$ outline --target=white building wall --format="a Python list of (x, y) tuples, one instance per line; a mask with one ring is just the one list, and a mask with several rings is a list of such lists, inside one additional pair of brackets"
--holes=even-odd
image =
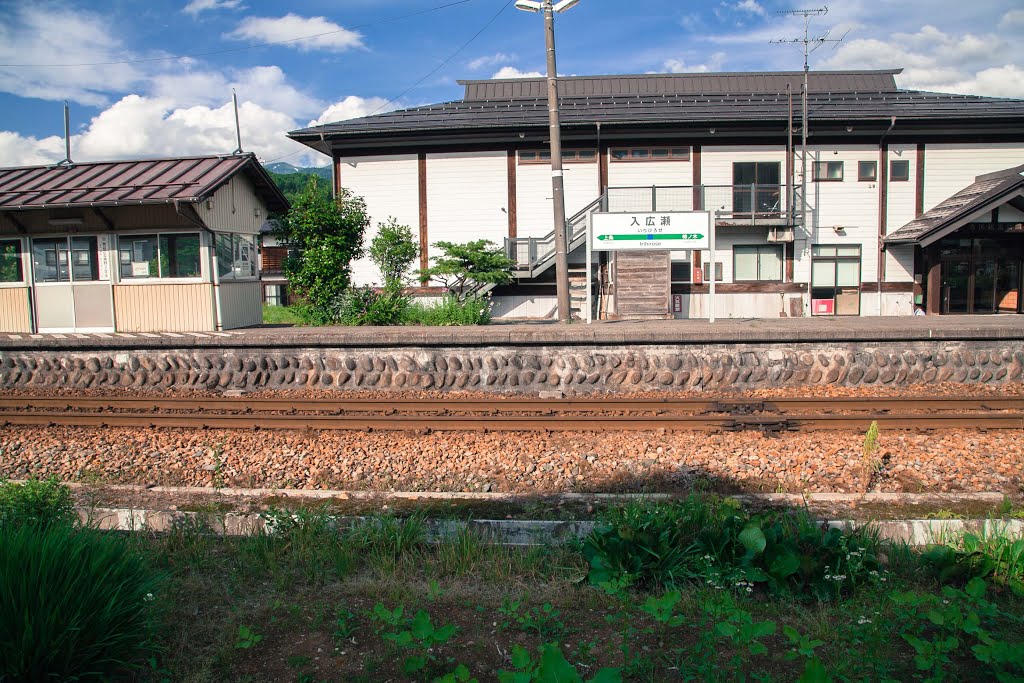
[[(371, 242), (376, 235), (378, 224), (393, 216), (400, 224), (408, 225), (412, 229), (414, 236), (418, 233), (419, 218), (418, 171), (417, 154), (402, 155), (347, 157), (341, 159), (339, 175), (342, 187), (365, 200), (371, 223), (364, 237), (364, 246), (368, 249)], [(366, 256), (353, 262), (352, 273), (354, 284), (363, 285), (381, 282), (381, 275), (374, 264)]]
[(888, 162), (895, 160), (907, 160), (909, 164), (909, 181), (893, 181), (890, 177), (887, 190), (887, 233), (892, 233), (916, 217), (916, 210), (915, 205), (917, 189), (917, 149), (915, 144), (889, 145)]
[[(863, 182), (858, 180), (859, 161), (879, 161), (878, 147), (869, 145), (847, 146), (811, 147), (808, 163), (808, 200), (812, 211), (810, 223), (813, 244), (838, 245), (859, 245), (861, 249), (861, 281), (877, 281), (878, 269), (878, 240), (879, 188), (877, 182)], [(842, 181), (813, 181), (813, 162), (843, 161), (844, 172)], [(801, 277), (808, 278), (810, 273), (803, 269)]]
[[(502, 246), (508, 230), (507, 152), (495, 151), (444, 153), (428, 154), (426, 164), (428, 228), (428, 240), (431, 245), (438, 241), (466, 242), (471, 240), (486, 239)], [(430, 247), (428, 254), (432, 256), (434, 249)]]
[[(520, 164), (516, 164), (516, 177), (517, 237), (541, 237), (552, 232), (553, 220), (551, 169), (549, 164)], [(598, 163), (565, 163), (563, 167), (566, 218), (570, 218), (599, 196), (598, 176)]]
[(1024, 163), (1024, 143), (956, 143), (954, 144), (927, 144), (925, 152), (924, 211), (928, 210), (947, 198), (971, 184), (976, 176), (1013, 167)]
[[(653, 185), (664, 186), (693, 185), (692, 161), (688, 160), (664, 161), (618, 161), (609, 157), (608, 168), (608, 183), (610, 187), (649, 187)], [(594, 185), (596, 188), (596, 177)]]

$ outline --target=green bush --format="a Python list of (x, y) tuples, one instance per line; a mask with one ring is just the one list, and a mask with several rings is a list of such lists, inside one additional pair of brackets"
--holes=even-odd
[(606, 511), (584, 543), (584, 554), (590, 565), (589, 579), (592, 584), (622, 585), (623, 581), (649, 586), (672, 586), (691, 581), (751, 593), (756, 588), (834, 599), (864, 583), (884, 580), (877, 557), (878, 537), (865, 530), (850, 531), (820, 526), (805, 510), (750, 515), (731, 500), (693, 496), (669, 504), (636, 503)]
[(491, 300), (489, 296), (467, 295), (461, 300), (455, 295), (450, 294), (444, 296), (438, 303), (429, 304), (412, 303), (406, 311), (404, 321), (408, 324), (418, 324), (428, 326), (481, 325), (490, 323), (491, 317)]
[(43, 480), (29, 480), (21, 484), (0, 479), (0, 527), (28, 525), (43, 525), (56, 522), (69, 522), (75, 519), (74, 503), (69, 488), (54, 478)]
[(380, 290), (367, 286), (350, 288), (340, 300), (336, 318), (340, 324), (350, 326), (375, 325), (396, 325), (401, 324), (411, 303), (410, 297), (404, 294), (399, 287), (390, 287)]
[(148, 650), (152, 633), (151, 607), (160, 580), (122, 536), (64, 524), (4, 524), (0, 531), (0, 680), (35, 681), (125, 678), (128, 670), (136, 668)]
[(978, 535), (965, 533), (944, 544), (932, 545), (922, 556), (922, 562), (944, 583), (964, 583), (973, 578), (987, 578), (999, 585), (1007, 586), (1018, 596), (1024, 597), (1024, 538), (1015, 538), (1008, 534), (996, 532)]

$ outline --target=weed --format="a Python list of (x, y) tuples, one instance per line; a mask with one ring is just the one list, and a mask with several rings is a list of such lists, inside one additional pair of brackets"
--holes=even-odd
[(862, 461), (865, 472), (865, 489), (870, 491), (874, 485), (874, 481), (880, 473), (882, 468), (882, 463), (878, 456), (879, 446), (879, 430), (877, 421), (872, 421), (864, 437), (862, 449)]
[[(511, 663), (517, 672), (499, 671), (498, 678), (500, 683), (544, 683), (556, 681), (560, 683), (584, 683), (582, 678), (575, 667), (567, 661), (557, 643), (546, 643), (539, 648), (539, 657), (533, 657), (528, 650), (518, 645), (512, 646)], [(620, 669), (603, 668), (585, 683), (619, 683), (622, 679)]]
[(944, 582), (964, 581), (971, 578), (989, 578), (997, 584), (1004, 585), (1019, 596), (1024, 597), (1024, 538), (1015, 538), (1004, 532), (995, 531), (979, 534), (964, 533), (943, 544), (933, 545), (922, 556), (922, 561)]
[(237, 639), (234, 645), (234, 649), (250, 649), (263, 640), (264, 636), (257, 633), (251, 626), (245, 625), (240, 625), (238, 629)]
[(370, 618), (379, 623), (379, 630), (384, 640), (412, 653), (404, 658), (402, 667), (405, 674), (410, 676), (424, 674), (429, 667), (437, 662), (436, 647), (443, 645), (455, 635), (457, 627), (453, 625), (435, 626), (430, 616), (426, 611), (420, 610), (410, 619), (404, 617), (404, 608), (401, 604), (392, 611), (379, 602), (373, 609)]
[(354, 635), (357, 630), (357, 626), (354, 621), (356, 615), (348, 609), (340, 608), (336, 611), (335, 626), (332, 636), (336, 645), (340, 645), (341, 642), (349, 640)]
[(43, 525), (53, 523), (69, 523), (76, 519), (73, 500), (69, 488), (61, 483), (54, 477), (45, 480), (31, 479), (21, 483), (10, 482), (0, 478), (0, 527), (12, 525)]
[(546, 640), (563, 636), (567, 631), (565, 624), (560, 619), (560, 612), (550, 603), (545, 603), (540, 607), (524, 608), (521, 600), (511, 600), (506, 598), (498, 609), (498, 613), (505, 617), (499, 626), (503, 631), (516, 626), (520, 631), (536, 633), (541, 639)]

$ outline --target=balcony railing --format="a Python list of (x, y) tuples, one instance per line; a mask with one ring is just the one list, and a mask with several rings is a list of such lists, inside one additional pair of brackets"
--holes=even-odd
[[(544, 268), (553, 261), (555, 250), (553, 231), (542, 237), (509, 238), (505, 240), (506, 255), (517, 262), (516, 271), (531, 271)], [(585, 239), (588, 214), (602, 209), (605, 197), (602, 196), (596, 199), (567, 220), (568, 230), (568, 244), (570, 251), (576, 243)]]
[(636, 187), (612, 187), (607, 190), (607, 211), (616, 212), (645, 211), (711, 211), (719, 225), (753, 225), (774, 226), (794, 222), (799, 212), (791, 210), (786, 185), (751, 184), (747, 185), (650, 186)]

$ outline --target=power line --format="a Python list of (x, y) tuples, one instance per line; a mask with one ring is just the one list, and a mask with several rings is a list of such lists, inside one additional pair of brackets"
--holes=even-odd
[(249, 50), (301, 41), (401, 20), (429, 13), (470, 2), (473, 0), (454, 0), (447, 3), (415, 12), (350, 27), (278, 41), (200, 53), (194, 53), (141, 59), (103, 62), (68, 64), (0, 64), (4, 68), (60, 68), (123, 65), (168, 61), (186, 58), (204, 57)]
[(368, 114), (370, 115), (375, 114), (396, 101), (403, 97), (441, 69), (449, 63), (478, 37), (511, 5), (514, 0), (508, 0), (491, 19), (486, 22), (474, 35), (457, 49), (435, 68), (398, 95)]

